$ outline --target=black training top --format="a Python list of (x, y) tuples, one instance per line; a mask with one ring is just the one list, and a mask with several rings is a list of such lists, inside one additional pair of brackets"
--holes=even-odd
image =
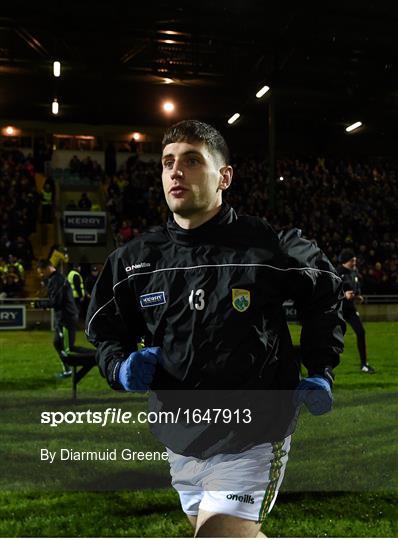
[(266, 220), (249, 216), (239, 216), (225, 203), (218, 214), (200, 227), (188, 230), (180, 228), (171, 217), (165, 226), (155, 228), (113, 252), (108, 258), (94, 289), (88, 312), (86, 334), (97, 349), (97, 357), (101, 372), (113, 388), (121, 389), (118, 379), (120, 364), (136, 347), (142, 335), (146, 346), (160, 346), (164, 364), (158, 365), (151, 389), (150, 410), (176, 410), (177, 405), (185, 407), (218, 405), (237, 408), (248, 404), (261, 414), (251, 426), (224, 425), (217, 431), (205, 421), (195, 426), (186, 415), (175, 424), (150, 426), (157, 437), (175, 452), (203, 457), (222, 452), (237, 452), (261, 442), (276, 440), (290, 433), (294, 411), (286, 394), (298, 385), (300, 368), (295, 358), (283, 308), (283, 301), (294, 299), (302, 323), (301, 356), (310, 373), (323, 373), (326, 366), (337, 366), (343, 347), (344, 322), (341, 313), (342, 283), (331, 264), (314, 242), (302, 238), (300, 229), (295, 229), (277, 235)]

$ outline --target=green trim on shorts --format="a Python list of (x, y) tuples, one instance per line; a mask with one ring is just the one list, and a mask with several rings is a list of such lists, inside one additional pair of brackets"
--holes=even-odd
[(268, 513), (276, 492), (281, 473), (281, 470), (283, 466), (282, 459), (286, 454), (286, 452), (283, 448), (285, 440), (272, 443), (272, 447), (274, 456), (271, 465), (269, 477), (269, 483), (265, 493), (259, 513), (259, 517), (258, 521), (263, 521)]

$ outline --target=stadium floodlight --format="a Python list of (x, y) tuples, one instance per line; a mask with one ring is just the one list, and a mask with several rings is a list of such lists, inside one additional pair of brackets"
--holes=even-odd
[(174, 111), (175, 107), (174, 103), (170, 102), (172, 101), (168, 101), (163, 104), (163, 109), (166, 113), (170, 113)]
[(279, 179), (279, 181), (282, 181), (280, 182), (284, 181), (284, 177), (282, 176), (280, 176)]
[(345, 128), (346, 132), (350, 132), (353, 131), (358, 128), (362, 126), (362, 122), (360, 121), (358, 121), (349, 126)]
[(57, 98), (54, 98), (53, 102), (52, 103), (52, 112), (55, 116), (56, 115), (59, 113), (59, 104)]
[(240, 116), (240, 113), (235, 113), (235, 114), (231, 116), (228, 120), (228, 124), (232, 125)]
[(7, 126), (5, 130), (6, 134), (9, 135), (14, 135), (15, 131), (13, 127), (11, 126)]
[(61, 63), (58, 61), (54, 61), (53, 64), (53, 73), (54, 77), (60, 77), (61, 71)]
[(265, 95), (270, 89), (270, 87), (266, 85), (265, 84), (256, 94), (256, 96), (258, 99)]
[(132, 137), (136, 142), (140, 140), (141, 138), (141, 134), (138, 132), (134, 132), (132, 135)]

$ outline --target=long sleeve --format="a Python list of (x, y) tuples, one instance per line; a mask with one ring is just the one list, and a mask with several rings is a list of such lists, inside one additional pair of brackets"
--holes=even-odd
[(317, 373), (322, 373), (326, 366), (335, 367), (339, 362), (339, 354), (343, 352), (344, 342), (345, 324), (342, 314), (341, 303), (343, 296), (342, 282), (330, 262), (314, 241), (310, 241), (302, 238), (300, 229), (294, 229), (279, 234), (281, 248), (284, 255), (284, 287), (286, 287), (286, 298), (294, 299), (302, 326), (300, 343), (303, 362), (310, 374)]
[(49, 307), (54, 308), (57, 312), (63, 308), (64, 298), (64, 292), (65, 280), (62, 275), (55, 273), (47, 280), (47, 285), (49, 300)]
[(101, 373), (105, 377), (112, 388), (123, 389), (118, 381), (118, 373), (121, 361), (127, 358), (132, 351), (136, 350), (138, 338), (145, 333), (142, 319), (136, 305), (136, 301), (129, 287), (128, 280), (115, 252), (108, 259), (93, 289), (86, 319), (86, 334), (89, 340), (97, 349), (97, 360)]

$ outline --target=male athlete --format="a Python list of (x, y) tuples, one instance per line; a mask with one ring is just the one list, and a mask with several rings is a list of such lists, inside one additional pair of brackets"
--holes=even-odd
[(342, 306), (343, 310), (343, 314), (345, 321), (349, 323), (356, 335), (357, 339), (357, 348), (359, 353), (361, 366), (361, 372), (367, 374), (375, 374), (375, 369), (368, 364), (365, 331), (364, 327), (356, 307), (356, 302), (363, 303), (363, 298), (361, 292), (359, 276), (357, 269), (357, 259), (353, 250), (347, 248), (342, 250), (339, 257), (341, 264), (337, 269), (343, 283), (344, 297)]
[[(149, 406), (150, 411), (173, 411), (175, 422), (150, 426), (153, 432), (168, 450), (173, 485), (178, 491), (182, 506), (198, 537), (261, 537), (260, 527), (275, 501), (284, 473), (298, 405), (304, 402), (313, 414), (323, 414), (331, 409), (333, 372), (343, 348), (344, 323), (340, 308), (342, 293), (341, 280), (316, 244), (302, 238), (300, 230), (294, 229), (278, 236), (264, 219), (238, 215), (222, 199), (222, 193), (230, 187), (233, 173), (225, 140), (213, 127), (197, 121), (184, 121), (173, 126), (163, 135), (162, 180), (165, 197), (171, 213), (168, 223), (144, 233), (110, 255), (93, 291), (87, 319), (87, 336), (96, 346), (100, 369), (113, 389), (132, 391), (150, 391)], [(295, 301), (302, 322), (301, 355), (309, 376), (301, 381), (282, 305), (287, 298)], [(137, 351), (137, 344), (144, 336), (145, 347)]]

